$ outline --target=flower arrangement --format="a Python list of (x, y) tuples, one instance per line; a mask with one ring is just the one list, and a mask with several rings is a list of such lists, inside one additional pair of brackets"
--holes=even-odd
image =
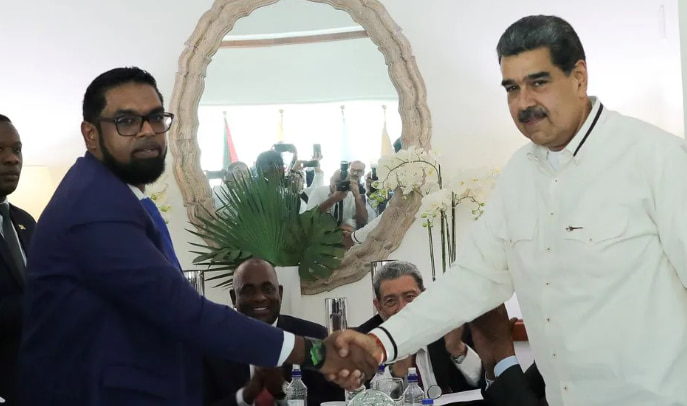
[(422, 205), (419, 212), (423, 227), (427, 229), (433, 281), (436, 277), (436, 272), (434, 248), (434, 230), (439, 227), (441, 243), (441, 260), (442, 272), (446, 272), (447, 267), (456, 259), (456, 207), (465, 203), (472, 205), (472, 214), (476, 220), (482, 215), (487, 196), (495, 182), (498, 170), (491, 171), (485, 176), (470, 175), (466, 172), (457, 177), (455, 181), (446, 181), (443, 177), (438, 158), (432, 151), (410, 146), (407, 150), (400, 150), (396, 154), (381, 158), (377, 169), (378, 179), (373, 185), (377, 190), (371, 198), (377, 201), (388, 198), (390, 191), (400, 188), (404, 195), (413, 192), (418, 192), (423, 196)]

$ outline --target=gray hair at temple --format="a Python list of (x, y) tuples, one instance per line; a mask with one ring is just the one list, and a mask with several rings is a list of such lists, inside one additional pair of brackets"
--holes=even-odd
[(416, 265), (406, 261), (393, 261), (383, 265), (375, 275), (373, 281), (373, 287), (377, 299), (381, 299), (380, 288), (382, 282), (388, 280), (394, 280), (406, 275), (412, 276), (416, 282), (420, 291), (424, 291), (424, 285), (422, 276)]
[(549, 48), (551, 55), (552, 63), (563, 71), (566, 75), (570, 74), (579, 60), (586, 60), (585, 52), (578, 36), (573, 28), (568, 22), (557, 16), (534, 15), (522, 18), (508, 27), (499, 40), (497, 47), (498, 60), (500, 65), (502, 57), (515, 56), (527, 51), (531, 51), (541, 48)]

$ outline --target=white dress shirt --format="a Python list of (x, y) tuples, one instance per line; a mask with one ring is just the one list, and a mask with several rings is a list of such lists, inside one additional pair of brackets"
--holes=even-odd
[[(343, 219), (342, 224), (347, 224), (355, 228), (356, 224), (355, 216), (356, 212), (355, 199), (352, 192), (347, 192), (345, 197), (343, 200)], [(307, 207), (308, 210), (317, 207), (330, 197), (330, 185), (318, 187), (313, 189), (309, 196)], [(338, 203), (335, 203), (327, 212), (333, 215)]]
[[(245, 402), (243, 395), (244, 390), (245, 386), (236, 392), (236, 401), (238, 406), (253, 406), (253, 403), (249, 404)], [(253, 374), (254, 376), (255, 366), (251, 364), (249, 366), (249, 375), (252, 380)], [(275, 405), (286, 405), (288, 401), (284, 400), (275, 400)], [(278, 317), (272, 324), (273, 327), (277, 327)]]
[[(474, 387), (478, 386), (481, 377), (482, 365), (479, 355), (470, 347), (466, 345), (467, 349), (466, 355), (461, 363), (453, 362), (454, 365), (464, 377), (467, 383)], [(437, 382), (427, 347), (423, 346), (416, 354), (416, 364), (421, 376), (423, 388), (427, 389), (432, 386), (436, 386)]]
[[(593, 109), (582, 128), (560, 155), (559, 171), (551, 167), (546, 149), (530, 143), (517, 151), (504, 169), (482, 218), (477, 222), (453, 267), (406, 308), (382, 325), (390, 334), (381, 329), (372, 330), (384, 344), (389, 360), (408, 354), (509, 299), (516, 290), (536, 362), (546, 382), (546, 394), (549, 405), (620, 406), (687, 405), (687, 206), (687, 149), (683, 140), (643, 122), (603, 109), (595, 126), (591, 125), (601, 106), (593, 97)], [(589, 128), (593, 128), (576, 156), (572, 156)]]

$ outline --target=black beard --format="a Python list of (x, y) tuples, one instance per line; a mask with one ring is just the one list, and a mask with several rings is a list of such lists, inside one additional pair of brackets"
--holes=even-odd
[(129, 163), (124, 164), (116, 160), (106, 147), (100, 134), (100, 143), (103, 155), (103, 164), (108, 168), (121, 180), (125, 183), (136, 186), (141, 185), (147, 185), (156, 181), (162, 174), (165, 168), (165, 159), (167, 151), (166, 149), (160, 153), (160, 155), (154, 158), (140, 159), (136, 159), (132, 157)]

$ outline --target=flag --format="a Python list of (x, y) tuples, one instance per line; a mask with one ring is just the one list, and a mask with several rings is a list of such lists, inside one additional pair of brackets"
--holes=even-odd
[(344, 111), (345, 107), (342, 104), (341, 109), (342, 119), (341, 154), (341, 161), (350, 161), (353, 159), (353, 155), (351, 151), (351, 147), (347, 125)]
[(381, 150), (380, 157), (388, 156), (393, 154), (394, 152), (387, 130), (386, 109), (386, 105), (382, 105), (384, 112), (384, 122), (382, 131), (381, 136)]
[(280, 143), (284, 141), (284, 130), (283, 121), (284, 111), (285, 110), (281, 109), (279, 110), (280, 116), (278, 126), (277, 143)]
[(227, 121), (226, 112), (224, 112), (224, 129), (223, 152), (223, 169), (225, 169), (232, 163), (238, 161), (237, 153), (232, 139), (230, 130)]

